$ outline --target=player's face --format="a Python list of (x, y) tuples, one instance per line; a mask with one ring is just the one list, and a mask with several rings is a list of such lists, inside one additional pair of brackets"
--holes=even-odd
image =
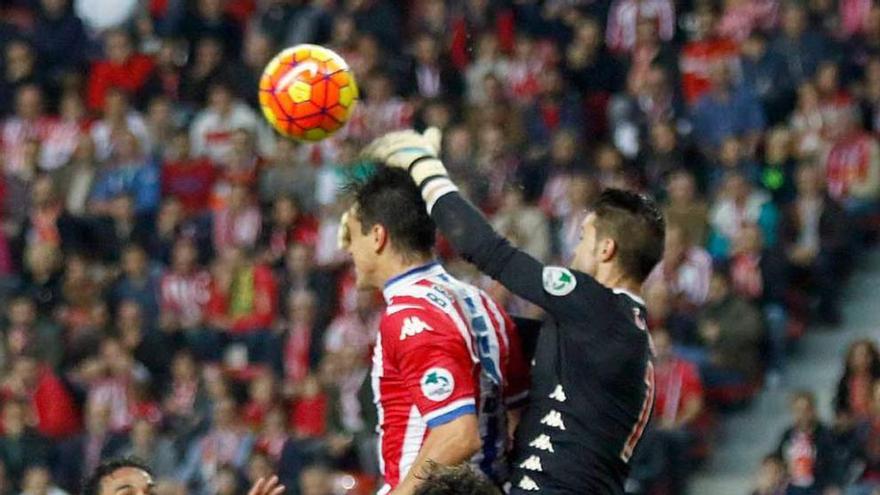
[(369, 289), (378, 287), (373, 275), (375, 271), (377, 259), (377, 254), (372, 234), (369, 230), (366, 235), (362, 231), (362, 225), (357, 216), (356, 210), (352, 210), (347, 217), (347, 228), (349, 240), (347, 249), (352, 258), (355, 269), (356, 277), (356, 284), (358, 289)]
[(103, 478), (100, 485), (100, 495), (152, 495), (155, 485), (151, 476), (146, 472), (140, 469), (133, 467), (124, 467), (116, 470)]
[(581, 232), (579, 242), (575, 248), (574, 257), (571, 263), (571, 267), (588, 275), (595, 276), (598, 267), (597, 248), (597, 233), (595, 224), (596, 218), (596, 214), (591, 212), (586, 216), (581, 225)]

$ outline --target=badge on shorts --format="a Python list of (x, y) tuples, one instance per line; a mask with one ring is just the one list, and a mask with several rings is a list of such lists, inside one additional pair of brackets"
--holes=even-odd
[(575, 277), (571, 271), (565, 268), (556, 266), (549, 266), (544, 267), (542, 276), (543, 280), (543, 286), (546, 292), (555, 296), (564, 296), (570, 294), (575, 288), (577, 283)]
[(435, 367), (427, 370), (422, 377), (420, 381), (422, 394), (427, 398), (436, 402), (440, 402), (450, 397), (454, 391), (455, 383), (452, 374), (446, 368)]

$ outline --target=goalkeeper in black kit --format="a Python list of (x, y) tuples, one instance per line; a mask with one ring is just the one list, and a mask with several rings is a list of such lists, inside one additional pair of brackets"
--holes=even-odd
[(423, 134), (410, 130), (390, 133), (373, 141), (363, 153), (376, 162), (407, 170), (420, 188), (431, 216), (456, 250), (466, 259), (514, 293), (545, 309), (546, 315), (538, 339), (533, 365), (529, 404), (516, 432), (510, 494), (621, 494), (629, 469), (629, 462), (650, 418), (654, 393), (653, 370), (645, 307), (639, 291), (643, 281), (662, 255), (665, 232), (664, 219), (654, 202), (636, 193), (610, 189), (603, 192), (582, 223), (580, 240), (570, 267), (546, 266), (515, 247), (495, 232), (480, 213), (460, 195), (439, 159), (440, 132), (432, 128)]

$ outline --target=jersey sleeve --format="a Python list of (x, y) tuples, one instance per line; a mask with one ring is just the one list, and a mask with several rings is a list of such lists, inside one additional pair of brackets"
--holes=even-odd
[(508, 339), (508, 359), (505, 374), (506, 378), (503, 393), (505, 404), (509, 409), (515, 409), (524, 406), (527, 401), (530, 382), (529, 364), (526, 360), (518, 328), (508, 315), (504, 314), (505, 323)]
[(457, 328), (455, 323), (428, 308), (410, 307), (386, 316), (382, 322), (386, 345), (392, 348), (392, 359), (404, 381), (404, 385), (429, 428), (435, 428), (468, 414), (476, 414), (477, 385), (475, 381), (475, 363), (469, 345), (469, 335), (466, 330)]
[(504, 238), (495, 232), (483, 216), (457, 192), (446, 193), (436, 201), (430, 212), (438, 227), (464, 259), (475, 264), (479, 270), (498, 281), (510, 291), (540, 307), (560, 321), (582, 321), (589, 312), (591, 303), (598, 303), (605, 299), (600, 296), (606, 289), (590, 276), (578, 271), (556, 266), (546, 266), (526, 253), (514, 247)]

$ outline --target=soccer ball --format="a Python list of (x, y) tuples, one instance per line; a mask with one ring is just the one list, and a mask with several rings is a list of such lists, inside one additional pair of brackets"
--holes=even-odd
[(264, 116), (275, 129), (284, 136), (303, 141), (317, 141), (325, 138), (342, 128), (351, 116), (358, 97), (358, 90), (352, 71), (344, 60), (332, 50), (312, 44), (300, 44), (282, 51), (269, 62), (263, 72), (259, 87), (259, 100)]

